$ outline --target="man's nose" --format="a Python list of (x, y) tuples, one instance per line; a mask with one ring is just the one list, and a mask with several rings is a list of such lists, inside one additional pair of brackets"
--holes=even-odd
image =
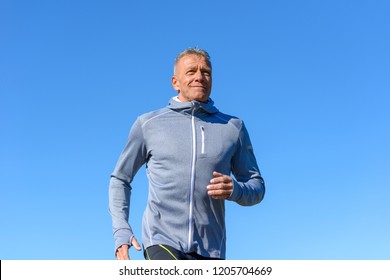
[(195, 79), (199, 81), (203, 81), (204, 77), (202, 72), (203, 71), (199, 70), (195, 73)]

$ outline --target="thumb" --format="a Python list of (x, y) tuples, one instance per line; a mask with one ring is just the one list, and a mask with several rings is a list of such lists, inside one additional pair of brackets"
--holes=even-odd
[(135, 237), (133, 237), (131, 243), (134, 248), (139, 251), (142, 249), (140, 245)]

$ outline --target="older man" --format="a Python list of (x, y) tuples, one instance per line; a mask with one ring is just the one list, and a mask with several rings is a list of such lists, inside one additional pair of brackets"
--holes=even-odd
[(128, 222), (130, 204), (131, 182), (141, 166), (146, 163), (149, 183), (148, 200), (143, 218), (142, 240), (145, 259), (226, 259), (225, 200), (233, 201), (241, 205), (253, 205), (262, 201), (265, 191), (264, 181), (261, 176), (247, 131), (242, 121), (235, 117), (221, 113), (215, 106), (210, 96), (212, 85), (212, 67), (209, 55), (206, 51), (195, 48), (191, 48), (180, 53), (175, 61), (172, 85), (179, 95), (172, 97), (167, 107), (139, 116), (133, 125), (126, 145), (111, 176), (109, 195), (109, 207), (112, 217), (117, 259), (129, 259), (129, 249), (132, 245), (137, 251), (141, 248)]

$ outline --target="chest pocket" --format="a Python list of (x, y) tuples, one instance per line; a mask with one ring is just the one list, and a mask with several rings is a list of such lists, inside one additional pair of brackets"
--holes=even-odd
[(198, 149), (197, 153), (200, 158), (224, 158), (226, 159), (233, 147), (233, 142), (224, 130), (219, 125), (213, 126), (208, 126), (203, 124), (198, 127), (198, 138), (197, 136)]

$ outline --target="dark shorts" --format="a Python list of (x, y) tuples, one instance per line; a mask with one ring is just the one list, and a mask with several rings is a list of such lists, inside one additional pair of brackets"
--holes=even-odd
[(144, 256), (146, 260), (221, 260), (217, 258), (211, 258), (205, 257), (195, 253), (184, 253), (170, 246), (166, 245), (155, 245), (149, 247), (144, 250)]

